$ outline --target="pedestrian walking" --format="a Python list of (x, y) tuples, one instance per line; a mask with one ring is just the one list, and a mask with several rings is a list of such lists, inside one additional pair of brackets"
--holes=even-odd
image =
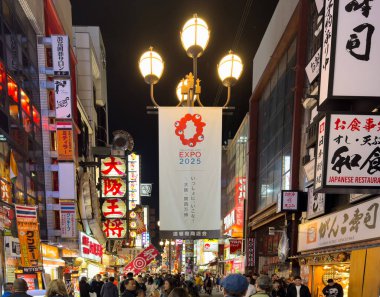
[(256, 281), (255, 285), (256, 287), (256, 293), (251, 296), (253, 297), (269, 297), (269, 294), (271, 286), (271, 279), (267, 276), (264, 275), (257, 278)]
[(128, 276), (124, 275), (123, 274), (121, 282), (119, 283), (119, 287), (120, 295), (122, 295), (124, 293), (125, 289), (125, 282), (127, 278), (127, 277)]
[(245, 296), (248, 287), (248, 283), (247, 279), (243, 276), (239, 274), (230, 274), (221, 281), (221, 286), (223, 289), (223, 296), (228, 297), (241, 297)]
[(142, 289), (144, 292), (144, 294), (147, 290), (147, 288), (143, 279), (142, 275), (138, 275), (137, 279), (137, 283), (138, 287), (137, 289)]
[(294, 284), (288, 286), (286, 297), (311, 297), (311, 295), (308, 287), (302, 284), (302, 280), (300, 276), (296, 276), (294, 279)]
[(199, 294), (198, 290), (195, 285), (193, 281), (188, 280), (183, 283), (184, 288), (186, 289), (190, 297), (199, 297)]
[(323, 289), (322, 293), (327, 297), (343, 297), (343, 289), (341, 285), (333, 281), (335, 280), (332, 279), (328, 279), (327, 283), (329, 284)]
[(46, 292), (46, 297), (68, 297), (69, 295), (65, 284), (62, 280), (58, 279), (54, 279), (56, 280), (52, 280), (49, 285)]
[(90, 297), (91, 288), (87, 281), (87, 277), (82, 277), (79, 283), (79, 285), (80, 297)]
[(5, 284), (4, 287), (4, 292), (2, 296), (3, 297), (9, 297), (12, 293), (13, 285), (14, 284), (9, 282)]
[(174, 284), (174, 280), (172, 278), (168, 278), (166, 279), (165, 279), (163, 287), (163, 291), (161, 295), (161, 297), (168, 297), (171, 292), (174, 288), (175, 287)]
[(137, 295), (137, 289), (136, 291), (137, 286), (136, 281), (132, 278), (133, 279), (128, 278), (128, 274), (127, 277), (127, 278), (124, 283), (125, 283), (125, 290), (121, 296), (124, 297), (136, 297)]
[(256, 293), (255, 279), (253, 279), (251, 275), (247, 274), (245, 276), (247, 280), (249, 285), (248, 286), (247, 293), (246, 291), (245, 297), (248, 297)]
[(272, 284), (273, 288), (272, 287), (271, 297), (284, 297), (286, 296), (286, 292), (284, 288), (282, 286), (279, 280), (275, 280)]
[(100, 293), (103, 285), (104, 285), (104, 283), (100, 274), (96, 274), (98, 275), (95, 275), (90, 285), (91, 292), (97, 293), (95, 294), (97, 295), (95, 296), (100, 297)]
[(178, 288), (174, 288), (169, 295), (169, 297), (189, 297), (189, 295), (185, 288), (176, 287)]
[(118, 297), (119, 295), (117, 287), (114, 283), (115, 279), (114, 277), (110, 277), (108, 282), (106, 284), (102, 285), (100, 293), (100, 297)]
[(28, 286), (25, 280), (21, 278), (17, 279), (16, 279), (13, 284), (13, 293), (9, 296), (12, 297), (32, 297), (26, 293), (28, 289)]
[(154, 282), (153, 277), (149, 276), (147, 280), (146, 287), (146, 296), (148, 296), (149, 297), (155, 288), (155, 286)]

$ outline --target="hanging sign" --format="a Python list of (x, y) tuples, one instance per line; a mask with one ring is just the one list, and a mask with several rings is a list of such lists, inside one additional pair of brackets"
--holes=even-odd
[(64, 79), (60, 80), (54, 80), (54, 86), (55, 104), (56, 118), (59, 119), (71, 119), (72, 117), (72, 102), (71, 85), (71, 81), (68, 79)]
[(107, 219), (116, 218), (125, 218), (127, 212), (125, 200), (119, 199), (114, 198), (114, 199), (111, 198), (109, 199), (104, 200), (102, 207), (102, 211), (103, 217)]
[(160, 206), (160, 238), (218, 238), (220, 234), (221, 165), (222, 121), (222, 109), (211, 107), (159, 107), (159, 168), (160, 182), (159, 186)]
[(332, 114), (327, 116), (325, 137), (321, 148), (323, 159), (323, 164), (321, 172), (322, 177), (319, 189), (315, 188), (320, 192), (347, 193), (377, 193), (380, 185), (380, 168), (378, 164), (380, 156), (380, 138), (379, 134), (380, 126), (380, 116), (371, 114), (366, 115), (350, 114)]
[(73, 137), (72, 124), (69, 122), (57, 122), (56, 125), (56, 129), (57, 129), (56, 133), (57, 137), (57, 146), (58, 160), (73, 161)]
[(380, 237), (380, 226), (379, 222), (380, 210), (380, 197), (354, 206), (338, 212), (333, 213), (299, 225), (298, 238), (298, 250), (299, 252), (348, 243), (375, 239)]
[(303, 211), (305, 207), (306, 203), (304, 203), (304, 200), (306, 200), (306, 194), (303, 192), (287, 190), (283, 190), (279, 193), (278, 198), (278, 203), (277, 207), (278, 211), (276, 212), (285, 211), (290, 212)]
[(51, 36), (52, 44), (52, 49), (53, 67), (54, 75), (57, 76), (70, 76), (69, 53), (69, 40), (68, 36), (57, 35), (53, 35)]
[(21, 250), (21, 265), (24, 267), (31, 267), (38, 266), (40, 261), (40, 239), (39, 226), (37, 216), (37, 208), (34, 206), (24, 206), (15, 204), (16, 217), (18, 233), (18, 237), (20, 242)]
[(321, 49), (319, 48), (306, 67), (305, 70), (310, 84), (312, 84), (319, 74), (320, 70), (321, 51)]
[(100, 170), (103, 177), (125, 177), (126, 175), (126, 164), (125, 159), (119, 157), (111, 156), (100, 160), (102, 161), (101, 162), (101, 166)]
[(255, 239), (253, 238), (248, 238), (246, 239), (247, 243), (247, 255), (246, 253), (247, 265), (248, 267), (252, 267), (255, 266)]
[(104, 177), (101, 179), (102, 191), (102, 198), (108, 198), (112, 197), (119, 198), (124, 198), (126, 194), (127, 190), (126, 187), (126, 183), (125, 179), (119, 178), (110, 178)]
[(60, 207), (61, 237), (64, 238), (76, 238), (77, 236), (77, 221), (76, 223), (75, 201), (73, 200), (66, 200), (60, 199)]
[(153, 261), (159, 254), (158, 250), (152, 245), (150, 245), (146, 248), (133, 259), (124, 269), (124, 273), (133, 272), (134, 275), (138, 275), (141, 270), (143, 269)]
[(314, 192), (314, 188), (309, 186), (308, 191), (308, 200), (307, 215), (307, 219), (315, 218), (316, 217), (321, 215), (325, 213), (325, 194), (323, 193), (319, 193), (315, 194)]
[(81, 231), (79, 235), (80, 255), (81, 257), (87, 259), (93, 260), (100, 263), (103, 255), (103, 248), (96, 239), (93, 238), (89, 236), (82, 232)]
[(131, 210), (141, 203), (140, 196), (140, 156), (134, 153), (133, 153), (128, 156), (128, 173), (129, 191), (129, 195), (128, 199), (129, 203), (129, 209), (132, 209)]
[(106, 219), (103, 223), (103, 233), (104, 231), (106, 238), (116, 239), (126, 238), (127, 226), (127, 221), (122, 219), (117, 218), (119, 219)]
[(327, 110), (329, 101), (350, 100), (356, 100), (365, 101), (376, 107), (378, 104), (380, 96), (378, 69), (380, 64), (380, 29), (380, 4), (376, 1), (356, 1), (326, 0), (325, 4), (324, 15), (323, 39), (319, 95), (319, 106), (320, 110)]

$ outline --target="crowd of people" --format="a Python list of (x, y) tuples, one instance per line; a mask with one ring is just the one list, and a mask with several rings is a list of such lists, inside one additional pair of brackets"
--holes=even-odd
[[(86, 277), (82, 277), (79, 283), (79, 293), (80, 297), (200, 297), (200, 293), (212, 295), (213, 291), (222, 292), (224, 297), (311, 297), (309, 289), (306, 285), (302, 284), (302, 279), (298, 276), (287, 279), (281, 278), (274, 274), (271, 278), (265, 275), (259, 276), (256, 274), (251, 275), (231, 274), (225, 277), (210, 274), (193, 276), (177, 275), (162, 275), (158, 274), (148, 275), (134, 277), (132, 273), (127, 273), (119, 282), (113, 277), (102, 279), (101, 275), (97, 275), (89, 282)], [(28, 286), (25, 280), (20, 278), (15, 280), (14, 283), (8, 283), (4, 285), (5, 292), (2, 297), (32, 297), (27, 294)], [(51, 281), (46, 291), (46, 297), (72, 297), (74, 293), (68, 291), (66, 285), (62, 280), (58, 279)], [(325, 297), (343, 297), (343, 291), (341, 286), (333, 280), (329, 278), (327, 286), (322, 290)]]

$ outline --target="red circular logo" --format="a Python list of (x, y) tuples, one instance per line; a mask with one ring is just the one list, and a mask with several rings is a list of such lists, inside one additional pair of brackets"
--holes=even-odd
[[(175, 122), (175, 133), (180, 139), (183, 145), (189, 146), (190, 147), (194, 147), (196, 146), (198, 142), (202, 142), (204, 139), (203, 131), (203, 127), (206, 126), (206, 123), (202, 122), (202, 118), (201, 115), (197, 114), (186, 114), (185, 116), (178, 121)], [(187, 127), (187, 122), (193, 122), (194, 126), (196, 127), (196, 131), (194, 135), (193, 136), (189, 138), (185, 138), (185, 131)]]

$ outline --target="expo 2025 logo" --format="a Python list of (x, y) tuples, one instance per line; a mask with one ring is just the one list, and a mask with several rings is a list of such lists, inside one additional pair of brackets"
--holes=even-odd
[[(201, 115), (197, 114), (186, 114), (185, 116), (180, 119), (180, 120), (175, 122), (175, 129), (176, 127), (175, 133), (180, 139), (183, 145), (191, 147), (195, 147), (198, 143), (204, 141), (203, 128), (207, 124), (203, 122), (202, 123), (202, 119)], [(192, 122), (195, 127), (195, 132), (193, 136), (189, 138), (185, 138), (185, 130), (188, 128), (187, 125), (188, 122)]]

